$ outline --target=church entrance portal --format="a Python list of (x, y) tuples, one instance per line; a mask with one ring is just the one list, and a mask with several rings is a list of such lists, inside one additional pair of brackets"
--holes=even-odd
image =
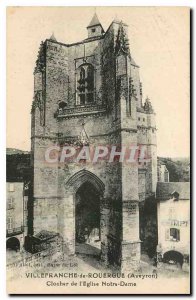
[(75, 200), (75, 229), (76, 249), (76, 253), (81, 253), (95, 256), (99, 255), (101, 246), (100, 235), (100, 197), (99, 193), (92, 183), (88, 182), (83, 183), (80, 187), (76, 193)]

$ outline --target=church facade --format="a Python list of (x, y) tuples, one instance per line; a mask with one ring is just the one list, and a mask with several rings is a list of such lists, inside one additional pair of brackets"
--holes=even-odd
[[(96, 13), (87, 28), (88, 36), (85, 40), (72, 44), (65, 44), (58, 41), (53, 35), (48, 39), (41, 43), (34, 73), (34, 98), (32, 108), (31, 144), (33, 179), (32, 191), (33, 197), (33, 214), (31, 234), (35, 235), (44, 230), (57, 233), (62, 237), (65, 248), (71, 254), (76, 253), (76, 245), (85, 241), (85, 235), (96, 229), (99, 236), (101, 248), (101, 259), (107, 264), (117, 265), (123, 270), (136, 268), (140, 262), (141, 245), (139, 225), (139, 206), (144, 200), (155, 192), (157, 179), (156, 129), (155, 114), (149, 99), (142, 100), (142, 85), (139, 74), (139, 67), (132, 58), (128, 38), (128, 26), (121, 21), (114, 20), (105, 33)], [(74, 145), (80, 148), (81, 144), (81, 134), (88, 146), (113, 145), (124, 146), (128, 147), (142, 145), (147, 148), (148, 161), (128, 163), (120, 160), (113, 161), (101, 160), (96, 163), (90, 163), (83, 161), (77, 163), (70, 160), (67, 164), (60, 162), (53, 164), (46, 162), (45, 157), (46, 149), (55, 146)]]

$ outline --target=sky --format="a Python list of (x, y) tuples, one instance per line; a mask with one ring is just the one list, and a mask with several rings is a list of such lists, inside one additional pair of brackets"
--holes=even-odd
[(86, 27), (90, 22), (95, 10), (103, 27), (106, 31), (114, 18), (122, 19), (129, 27), (129, 40), (131, 55), (140, 67), (140, 76), (143, 86), (143, 96), (150, 98), (156, 114), (157, 134), (157, 156), (172, 157), (189, 157), (189, 149), (190, 139), (189, 128), (190, 124), (189, 117), (190, 102), (189, 79), (189, 12), (188, 8), (178, 7), (95, 7), (42, 7), (16, 7), (7, 9), (7, 147), (30, 151), (31, 119), (30, 113), (33, 97), (33, 72), (39, 48), (40, 43), (51, 36), (53, 32), (58, 42), (71, 43), (80, 41), (87, 37), (87, 31)]

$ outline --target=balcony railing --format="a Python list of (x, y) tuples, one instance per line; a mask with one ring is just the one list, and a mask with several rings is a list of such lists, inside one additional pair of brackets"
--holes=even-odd
[(70, 108), (58, 109), (57, 113), (56, 114), (57, 117), (64, 117), (73, 115), (90, 114), (98, 113), (102, 113), (106, 111), (106, 107), (104, 105), (93, 104), (89, 105), (83, 105), (85, 106), (79, 105), (75, 107)]
[(20, 234), (24, 232), (24, 226), (20, 226), (20, 227), (13, 228), (11, 229), (7, 229), (6, 232), (6, 237), (9, 237)]

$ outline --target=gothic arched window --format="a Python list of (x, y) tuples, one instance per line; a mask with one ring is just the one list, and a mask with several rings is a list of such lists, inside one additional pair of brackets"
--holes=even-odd
[(82, 66), (78, 68), (77, 73), (77, 104), (79, 105), (83, 105), (90, 104), (94, 102), (94, 69), (92, 65), (90, 64), (83, 64)]

